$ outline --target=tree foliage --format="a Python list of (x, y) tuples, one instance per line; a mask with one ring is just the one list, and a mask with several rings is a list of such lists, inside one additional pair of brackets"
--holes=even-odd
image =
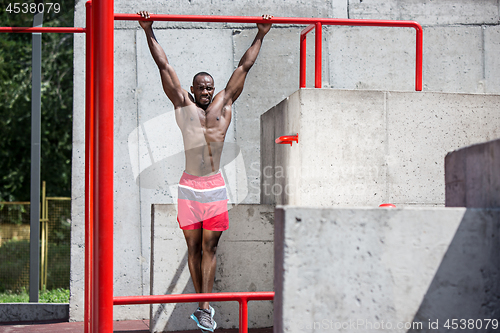
[[(31, 129), (31, 72), (32, 38), (31, 34), (0, 33), (0, 201), (29, 201), (30, 195)], [(41, 178), (47, 182), (47, 196), (69, 196), (71, 185), (72, 120), (73, 90), (73, 34), (65, 34), (45, 33), (42, 38), (42, 106), (41, 143)], [(65, 0), (60, 2), (61, 8), (60, 12), (44, 13), (43, 26), (73, 26), (74, 0)], [(33, 25), (33, 14), (9, 13), (4, 10), (10, 2), (0, 0), (0, 25), (7, 26), (29, 27)], [(25, 0), (20, 2), (34, 2)]]

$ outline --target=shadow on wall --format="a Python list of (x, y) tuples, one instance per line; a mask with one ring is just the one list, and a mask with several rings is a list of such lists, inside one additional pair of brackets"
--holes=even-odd
[[(462, 332), (465, 324), (468, 331), (495, 332), (500, 328), (500, 278), (500, 209), (472, 209), (468, 208), (448, 249), (435, 275), (413, 320), (414, 323), (422, 322), (422, 329), (411, 329), (407, 332), (439, 332), (448, 331), (447, 324), (451, 330), (453, 323), (459, 326), (455, 328)], [(485, 329), (488, 322), (490, 327)], [(489, 323), (487, 319), (492, 319)]]

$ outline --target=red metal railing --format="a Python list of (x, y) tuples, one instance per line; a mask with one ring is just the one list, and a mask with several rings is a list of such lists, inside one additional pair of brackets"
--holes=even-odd
[(158, 303), (183, 303), (207, 301), (215, 302), (220, 301), (239, 301), (239, 332), (244, 333), (248, 332), (248, 301), (274, 300), (274, 292), (223, 292), (221, 293), (186, 294), (155, 295), (149, 296), (135, 296), (113, 297), (113, 305), (151, 304)]
[[(143, 20), (136, 14), (114, 14), (113, 1), (94, 0), (94, 5), (87, 1), (87, 28), (59, 27), (0, 27), (0, 32), (15, 33), (87, 33), (86, 44), (86, 120), (85, 162), (86, 166), (85, 183), (85, 226), (85, 332), (113, 332), (113, 305), (211, 301), (238, 301), (240, 305), (240, 332), (247, 332), (248, 300), (273, 300), (274, 292), (198, 294), (149, 296), (113, 297), (113, 61), (114, 33), (113, 20)], [(301, 33), (300, 46), (300, 87), (305, 87), (306, 53), (306, 34), (314, 28), (316, 29), (315, 62), (315, 87), (321, 88), (321, 61), (322, 37), (321, 30), (324, 25), (410, 27), (416, 29), (416, 91), (422, 91), (423, 29), (417, 22), (409, 21), (358, 20), (342, 19), (273, 17), (270, 21), (260, 17), (177, 15), (151, 15), (151, 21), (213, 22), (293, 24), (310, 25)], [(95, 36), (93, 31), (100, 31)]]
[[(423, 29), (419, 23), (412, 21), (398, 21), (376, 20), (347, 20), (329, 19), (331, 20), (321, 21), (310, 25), (301, 32), (300, 37), (300, 76), (299, 80), (301, 89), (306, 87), (306, 42), (307, 34), (315, 28), (315, 88), (322, 88), (322, 25), (338, 25), (361, 26), (397, 27), (411, 27), (416, 29), (416, 52), (415, 87), (415, 91), (422, 91), (423, 81)], [(343, 24), (343, 22), (347, 22), (347, 24)]]
[[(422, 72), (423, 62), (423, 30), (420, 24), (414, 21), (371, 20), (353, 19), (308, 18), (274, 17), (269, 20), (265, 20), (261, 17), (226, 16), (186, 15), (151, 15), (150, 21), (170, 21), (193, 22), (213, 22), (248, 23), (298, 24), (301, 25), (309, 25), (306, 29), (302, 31), (300, 39), (300, 76), (299, 80), (301, 89), (306, 86), (306, 34), (315, 28), (315, 88), (321, 88), (322, 63), (322, 25), (358, 26), (397, 27), (415, 28), (416, 32), (416, 54), (415, 91), (421, 91), (423, 86), (422, 82), (423, 78)], [(137, 20), (139, 19), (137, 14), (115, 14), (115, 20)]]

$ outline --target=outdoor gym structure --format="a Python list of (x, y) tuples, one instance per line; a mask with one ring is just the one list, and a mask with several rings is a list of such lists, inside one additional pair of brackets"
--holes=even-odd
[[(63, 27), (55, 28), (33, 27), (0, 27), (0, 32), (17, 33), (86, 33), (86, 62), (85, 175), (85, 303), (84, 323), (85, 332), (111, 333), (113, 329), (113, 305), (167, 303), (210, 301), (238, 301), (240, 306), (239, 325), (239, 332), (248, 332), (248, 301), (263, 300), (272, 300), (275, 292), (251, 292), (163, 295), (113, 297), (113, 291), (113, 108), (114, 104), (113, 83), (114, 20), (143, 20), (138, 14), (115, 14), (113, 1), (96, 0), (86, 2), (86, 28)], [(315, 30), (315, 88), (321, 88), (322, 42), (322, 25), (397, 27), (415, 28), (416, 32), (416, 61), (415, 90), (422, 91), (423, 28), (415, 21), (370, 20), (348, 19), (274, 17), (268, 21), (258, 17), (231, 16), (171, 15), (151, 15), (150, 21), (218, 22), (231, 23), (262, 23), (308, 25), (300, 34), (300, 71), (299, 86), (303, 89), (306, 85), (306, 37), (308, 32)], [(299, 138), (282, 138), (289, 143)]]

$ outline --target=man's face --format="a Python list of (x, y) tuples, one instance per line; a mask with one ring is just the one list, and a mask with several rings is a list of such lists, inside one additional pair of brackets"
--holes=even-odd
[(214, 91), (214, 84), (213, 80), (210, 76), (206, 75), (200, 75), (195, 78), (191, 91), (194, 95), (196, 104), (205, 109), (211, 102), (213, 97)]

